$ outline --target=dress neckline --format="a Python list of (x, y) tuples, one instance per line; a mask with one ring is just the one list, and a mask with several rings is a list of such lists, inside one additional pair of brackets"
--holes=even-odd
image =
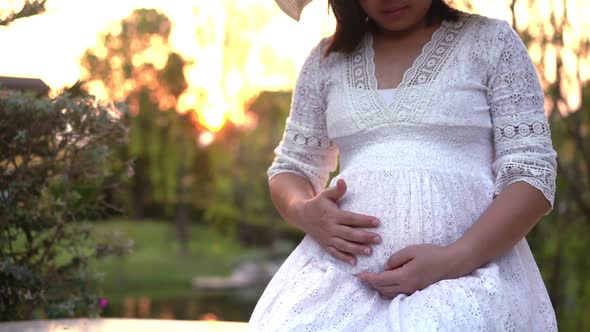
[(413, 65), (408, 68), (402, 76), (402, 80), (395, 91), (384, 92), (388, 98), (387, 103), (378, 88), (375, 72), (374, 53), (372, 46), (372, 35), (366, 33), (356, 49), (352, 52), (346, 55), (345, 68), (342, 72), (342, 79), (346, 87), (346, 95), (352, 106), (360, 111), (354, 113), (357, 124), (362, 128), (368, 128), (386, 122), (406, 122), (417, 121), (427, 114), (438, 84), (437, 77), (448, 68), (452, 58), (455, 57), (464, 39), (465, 34), (474, 16), (469, 13), (460, 14), (457, 21), (444, 20), (440, 26), (433, 33), (430, 40), (423, 46), (421, 52), (414, 60)]
[(368, 75), (369, 87), (375, 98), (384, 108), (389, 109), (394, 106), (395, 102), (387, 103), (383, 97), (382, 92), (391, 92), (406, 87), (419, 66), (423, 63), (428, 56), (430, 51), (439, 39), (443, 36), (447, 26), (451, 23), (447, 20), (443, 20), (440, 25), (432, 34), (430, 38), (422, 47), (420, 52), (414, 59), (411, 66), (407, 68), (402, 75), (402, 79), (396, 87), (383, 89), (378, 88), (379, 85), (376, 77), (375, 52), (373, 44), (374, 40), (373, 34), (369, 32), (366, 34), (363, 46), (366, 48), (365, 53), (368, 58), (366, 62), (367, 66), (366, 71)]

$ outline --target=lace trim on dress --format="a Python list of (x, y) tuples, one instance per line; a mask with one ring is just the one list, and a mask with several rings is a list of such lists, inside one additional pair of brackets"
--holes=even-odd
[(552, 146), (550, 127), (544, 111), (544, 95), (533, 64), (526, 47), (520, 38), (507, 22), (503, 22), (498, 38), (501, 47), (498, 53), (497, 62), (491, 73), (491, 87), (488, 91), (491, 107), (491, 115), (494, 137), (496, 159), (493, 164), (493, 168), (496, 173), (495, 194), (499, 194), (509, 184), (519, 181), (525, 181), (540, 190), (551, 204), (551, 209), (546, 212), (547, 215), (553, 208), (557, 167), (556, 158), (556, 152)]
[[(556, 179), (555, 172), (551, 169), (547, 169), (545, 165), (533, 165), (520, 162), (504, 162), (501, 167), (496, 181), (494, 195), (495, 196), (501, 192), (508, 185), (518, 181), (524, 181), (530, 184), (540, 190), (553, 207), (555, 189), (555, 183)], [(546, 214), (550, 212), (549, 210)]]
[(288, 129), (284, 132), (286, 132), (286, 138), (298, 144), (299, 145), (303, 145), (312, 147), (327, 148), (333, 146), (333, 143), (328, 136), (314, 136), (312, 135), (308, 136), (304, 133), (292, 129)]
[(424, 45), (420, 54), (414, 61), (413, 65), (405, 71), (402, 80), (399, 85), (399, 97), (391, 103), (385, 103), (379, 93), (378, 84), (375, 73), (373, 38), (369, 32), (356, 50), (347, 57), (347, 67), (345, 79), (348, 83), (347, 96), (352, 106), (359, 111), (354, 118), (360, 128), (365, 129), (377, 125), (385, 123), (417, 120), (423, 117), (435, 92), (429, 85), (448, 64), (447, 59), (451, 58), (457, 48), (460, 39), (472, 17), (468, 15), (462, 15), (457, 22), (443, 21), (442, 25), (433, 33), (431, 40)]
[(532, 123), (521, 123), (513, 125), (507, 125), (503, 127), (496, 127), (495, 130), (496, 136), (499, 139), (516, 139), (525, 137), (538, 136), (550, 137), (550, 130), (549, 126), (547, 122), (539, 121), (535, 121)]
[(461, 16), (458, 21), (451, 23), (446, 23), (446, 28), (437, 32), (441, 31), (440, 36), (425, 46), (425, 52), (416, 61), (417, 66), (410, 68), (408, 72), (404, 75), (403, 87), (416, 87), (412, 88), (404, 89), (404, 93), (401, 98), (397, 99), (397, 103), (393, 107), (395, 121), (418, 121), (423, 118), (430, 106), (435, 90), (429, 83), (433, 82), (435, 79), (449, 63), (448, 59), (452, 58), (458, 48), (461, 37), (465, 31), (471, 20), (471, 16)]
[(338, 157), (338, 148), (328, 136), (325, 112), (326, 105), (325, 94), (325, 69), (322, 63), (322, 50), (328, 39), (323, 39), (311, 52), (305, 61), (300, 71), (295, 87), (289, 115), (286, 120), (285, 130), (281, 141), (275, 150), (276, 157), (267, 171), (269, 180), (274, 176), (283, 172), (289, 172), (296, 173), (307, 178), (313, 186), (317, 193), (325, 187), (330, 173), (336, 169)]

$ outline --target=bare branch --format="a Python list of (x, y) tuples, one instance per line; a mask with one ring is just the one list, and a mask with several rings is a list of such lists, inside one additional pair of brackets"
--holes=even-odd
[(20, 11), (12, 11), (7, 17), (0, 19), (0, 26), (7, 26), (11, 23), (18, 19), (32, 16), (44, 13), (46, 10), (45, 6), (47, 0), (30, 0), (25, 2), (25, 4)]

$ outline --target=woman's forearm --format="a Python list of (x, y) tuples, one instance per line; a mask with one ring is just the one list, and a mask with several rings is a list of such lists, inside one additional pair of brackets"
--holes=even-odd
[(548, 202), (540, 191), (528, 183), (521, 181), (517, 181), (507, 186), (495, 199), (472, 227), (459, 239), (448, 247), (450, 255), (449, 273), (448, 278), (457, 278), (468, 274), (506, 252), (517, 244), (531, 230), (550, 207)]
[(296, 216), (296, 209), (298, 204), (305, 200), (312, 199), (315, 195), (311, 182), (304, 177), (294, 173), (286, 172), (275, 175), (269, 182), (269, 187), (271, 199), (280, 215), (290, 224), (298, 228), (303, 230), (302, 225), (300, 225)]

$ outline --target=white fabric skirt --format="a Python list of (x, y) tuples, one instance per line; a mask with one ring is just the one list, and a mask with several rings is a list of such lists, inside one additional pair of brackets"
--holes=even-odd
[(285, 261), (263, 292), (249, 320), (249, 330), (254, 331), (552, 331), (557, 330), (555, 314), (535, 260), (525, 239), (504, 255), (461, 278), (442, 280), (410, 295), (400, 295), (392, 299), (383, 299), (376, 290), (355, 276), (362, 271), (383, 272), (383, 266), (391, 254), (409, 245), (423, 243), (446, 245), (453, 243), (472, 225), (492, 202), (493, 178), (456, 171), (407, 168), (384, 170), (345, 170), (331, 180), (330, 185), (335, 185), (337, 179), (342, 178), (347, 182), (347, 192), (339, 202), (341, 209), (374, 216), (380, 219), (379, 227), (364, 229), (381, 234), (381, 244), (371, 244), (373, 251), (372, 256), (357, 256), (357, 262), (354, 266), (336, 259), (320, 247), (314, 239), (307, 235)]

